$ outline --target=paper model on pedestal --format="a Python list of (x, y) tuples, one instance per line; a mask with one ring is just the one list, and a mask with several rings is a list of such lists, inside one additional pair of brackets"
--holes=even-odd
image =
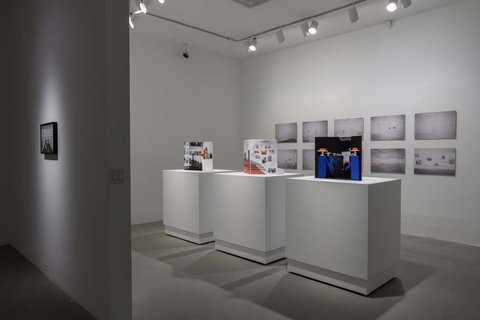
[(244, 140), (244, 172), (248, 174), (277, 174), (277, 149), (276, 140)]
[(317, 137), (315, 140), (315, 178), (322, 178), (345, 179), (354, 180), (362, 180), (362, 164), (361, 160), (362, 140), (362, 136), (357, 136), (353, 137)]
[(213, 171), (213, 142), (210, 141), (206, 142), (184, 142), (184, 170), (209, 171)]

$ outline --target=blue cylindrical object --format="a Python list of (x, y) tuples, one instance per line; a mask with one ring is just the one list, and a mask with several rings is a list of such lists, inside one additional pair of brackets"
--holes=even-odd
[(316, 177), (319, 178), (326, 178), (327, 176), (327, 157), (325, 156), (319, 155), (317, 159), (317, 172)]
[(354, 180), (361, 180), (360, 162), (360, 158), (361, 157), (352, 155), (349, 157), (350, 165), (351, 179)]

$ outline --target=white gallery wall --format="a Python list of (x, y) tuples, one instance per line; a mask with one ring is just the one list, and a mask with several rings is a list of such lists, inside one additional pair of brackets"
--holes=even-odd
[(242, 141), (240, 137), (240, 111), (239, 107), (240, 95), (240, 77), (239, 62), (234, 59), (203, 51), (196, 48), (189, 48), (190, 59), (182, 58), (182, 44), (177, 44), (155, 37), (143, 35), (135, 30), (131, 32), (130, 58), (131, 62), (131, 117), (132, 225), (163, 220), (162, 205), (162, 171), (166, 169), (178, 169), (183, 167), (183, 142), (188, 141), (214, 141), (214, 168), (240, 169), (242, 165)]
[[(480, 81), (480, 1), (471, 0), (395, 21), (392, 29), (380, 25), (278, 52), (248, 59), (241, 64), (241, 124), (242, 138), (274, 138), (275, 123), (296, 122), (301, 139), (301, 121), (329, 120), (329, 134), (333, 135), (333, 119), (361, 117), (365, 118), (364, 161), (364, 175), (370, 175), (370, 148), (406, 148), (406, 175), (390, 175), (402, 179), (402, 232), (405, 233), (470, 244), (480, 245), (480, 199), (479, 195), (480, 173), (478, 161), (480, 157), (479, 141), (480, 135), (480, 92), (478, 88)], [(421, 112), (450, 111), (458, 111), (458, 131), (456, 140), (414, 141), (414, 113)], [(457, 149), (457, 166), (456, 177), (413, 175), (414, 151), (415, 147), (448, 147)], [(406, 114), (406, 141), (370, 142), (370, 116)], [(280, 144), (283, 149), (298, 148), (298, 164), (302, 164), (301, 149), (313, 149), (313, 144)]]
[[(28, 0), (13, 3), (9, 15), (8, 57), (10, 92), (7, 118), (8, 135), (8, 211), (11, 216), (12, 229), (11, 244), (97, 319), (131, 319), (131, 297), (129, 143), (129, 92), (128, 25), (125, 19), (129, 1), (107, 0), (101, 1)], [(58, 122), (59, 156), (44, 156), (40, 154), (39, 138), (40, 124), (53, 121)], [(125, 179), (123, 183), (109, 184), (109, 169), (123, 169)]]

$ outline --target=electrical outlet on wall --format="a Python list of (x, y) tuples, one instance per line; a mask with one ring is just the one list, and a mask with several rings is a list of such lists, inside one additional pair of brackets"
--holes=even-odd
[(44, 263), (43, 265), (43, 269), (46, 274), (48, 274), (49, 270), (49, 266), (48, 263)]

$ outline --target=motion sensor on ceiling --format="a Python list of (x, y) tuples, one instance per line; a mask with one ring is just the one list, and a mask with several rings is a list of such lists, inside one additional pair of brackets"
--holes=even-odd
[(182, 54), (185, 59), (189, 59), (188, 46), (188, 45), (186, 42), (184, 45), (183, 52)]

